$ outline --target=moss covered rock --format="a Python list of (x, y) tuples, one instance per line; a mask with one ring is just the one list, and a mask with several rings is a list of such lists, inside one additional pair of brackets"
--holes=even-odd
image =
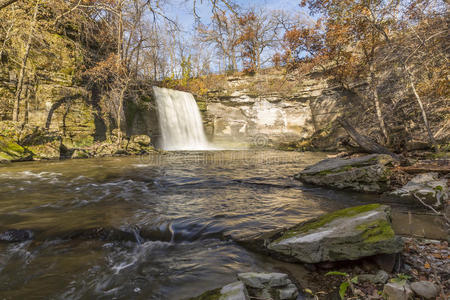
[(32, 154), (24, 148), (15, 142), (11, 139), (0, 136), (0, 162), (22, 161), (31, 160), (32, 158)]
[(374, 154), (361, 157), (349, 159), (337, 158), (324, 160), (305, 169), (294, 177), (306, 183), (343, 189), (351, 189), (356, 191), (375, 192), (384, 192), (390, 188), (390, 177), (391, 173), (390, 169), (393, 165), (394, 161), (390, 155), (378, 155)]
[(269, 239), (266, 243), (268, 249), (279, 254), (292, 257), (299, 261), (307, 263), (317, 263), (327, 261), (335, 261), (356, 260), (365, 257), (380, 254), (391, 254), (400, 252), (404, 246), (401, 238), (396, 237), (390, 223), (390, 207), (377, 204), (372, 204), (348, 208), (331, 213), (300, 224), (289, 229), (281, 232)]

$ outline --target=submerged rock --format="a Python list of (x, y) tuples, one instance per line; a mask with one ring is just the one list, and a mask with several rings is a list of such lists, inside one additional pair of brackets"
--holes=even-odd
[(24, 230), (13, 229), (0, 233), (0, 242), (7, 242), (12, 243), (17, 242), (21, 242), (29, 240), (33, 238), (33, 232), (29, 230)]
[(306, 183), (332, 187), (342, 189), (351, 189), (356, 191), (377, 192), (383, 192), (388, 189), (390, 182), (390, 168), (394, 162), (393, 158), (388, 155), (380, 155), (374, 154), (361, 157), (348, 159), (336, 158), (323, 160), (316, 164), (306, 168), (294, 177)]
[(448, 198), (448, 194), (447, 179), (439, 179), (438, 173), (423, 173), (425, 174), (420, 174), (411, 179), (408, 183), (401, 188), (396, 190), (391, 193), (393, 194), (402, 197), (414, 199), (415, 195), (423, 201), (428, 204), (433, 205), (437, 207), (441, 206)]

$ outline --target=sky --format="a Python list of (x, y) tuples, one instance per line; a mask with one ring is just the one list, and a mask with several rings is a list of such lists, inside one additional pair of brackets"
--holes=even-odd
[[(168, 4), (164, 11), (166, 15), (177, 23), (185, 40), (190, 40), (196, 32), (195, 27), (196, 24), (193, 9), (194, 0), (168, 0)], [(299, 6), (300, 0), (231, 0), (245, 10), (251, 8), (271, 10), (283, 10), (292, 14), (301, 14), (305, 16), (305, 18), (309, 18), (308, 10)], [(196, 0), (197, 4), (196, 9), (197, 14), (200, 18), (200, 22), (209, 25), (212, 13), (212, 7), (211, 0)], [(269, 49), (263, 53), (262, 58), (263, 62), (268, 62), (275, 52), (277, 50)], [(220, 57), (215, 57), (212, 62), (214, 64), (211, 66), (214, 71), (218, 71), (220, 69), (219, 65), (223, 62)]]
[[(235, 3), (244, 8), (265, 8), (268, 10), (285, 10), (292, 13), (301, 12), (307, 13), (305, 9), (299, 6), (300, 0), (234, 0)], [(171, 3), (169, 11), (170, 17), (178, 21), (180, 24), (182, 30), (187, 32), (192, 31), (195, 24), (195, 17), (194, 19), (192, 0), (176, 0)], [(209, 0), (197, 0), (197, 13), (201, 19), (201, 22), (208, 24), (211, 16), (211, 5)]]

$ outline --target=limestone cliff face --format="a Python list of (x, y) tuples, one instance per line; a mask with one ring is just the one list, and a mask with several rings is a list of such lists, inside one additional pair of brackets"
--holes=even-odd
[(329, 84), (325, 78), (309, 78), (300, 82), (281, 73), (273, 73), (253, 76), (227, 77), (221, 88), (209, 91), (206, 96), (198, 97), (199, 106), (203, 112), (206, 131), (212, 141), (243, 141), (251, 143), (256, 138), (262, 135), (266, 137), (268, 143), (273, 144), (287, 143), (310, 137), (318, 130), (325, 128), (339, 116), (342, 110), (340, 101), (346, 95), (336, 87)]

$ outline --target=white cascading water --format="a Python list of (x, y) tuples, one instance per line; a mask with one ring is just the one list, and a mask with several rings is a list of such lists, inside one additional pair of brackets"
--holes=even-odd
[(211, 150), (205, 135), (201, 116), (196, 102), (192, 94), (165, 88), (153, 87), (153, 90), (156, 101), (161, 134), (160, 147), (164, 150)]

